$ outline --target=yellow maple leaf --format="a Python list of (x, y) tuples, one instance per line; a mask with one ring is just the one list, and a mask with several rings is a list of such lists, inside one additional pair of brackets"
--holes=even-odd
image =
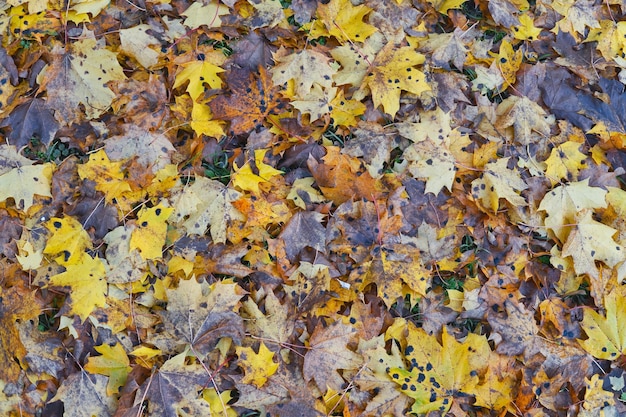
[(273, 83), (278, 86), (288, 83), (293, 79), (295, 83), (295, 95), (302, 98), (310, 92), (315, 83), (322, 87), (332, 88), (332, 78), (336, 71), (331, 65), (329, 57), (322, 53), (314, 50), (306, 49), (299, 52), (290, 54), (276, 59), (277, 63), (271, 70)]
[(405, 47), (397, 48), (393, 43), (388, 43), (377, 55), (370, 72), (363, 80), (363, 84), (371, 90), (373, 103), (377, 107), (381, 104), (385, 112), (394, 117), (398, 110), (401, 91), (407, 91), (419, 95), (432, 89), (427, 83), (425, 74), (413, 67), (425, 62), (425, 56), (417, 52), (412, 47)]
[(139, 212), (138, 216), (136, 229), (132, 233), (130, 241), (130, 250), (137, 249), (144, 260), (162, 258), (162, 248), (165, 243), (167, 228), (167, 220), (174, 209), (160, 204), (151, 208), (144, 208)]
[(433, 7), (439, 12), (443, 14), (447, 14), (448, 10), (453, 9), (460, 9), (462, 4), (464, 3), (464, 0), (428, 0), (428, 3), (432, 4)]
[(225, 123), (218, 120), (214, 120), (209, 105), (193, 102), (190, 126), (198, 136), (203, 134), (210, 137), (219, 138), (225, 135), (222, 125)]
[(53, 61), (46, 71), (42, 86), (47, 92), (47, 104), (55, 109), (55, 118), (69, 124), (85, 118), (94, 119), (102, 115), (112, 103), (116, 94), (106, 85), (110, 81), (119, 81), (127, 79), (117, 59), (117, 55), (106, 47), (104, 39), (97, 41), (92, 32), (84, 31), (84, 38), (72, 43), (69, 55), (64, 47), (55, 46), (52, 52)]
[(221, 416), (228, 417), (237, 417), (237, 412), (228, 405), (231, 401), (233, 397), (230, 390), (223, 391), (219, 393), (213, 388), (203, 390), (202, 395), (203, 399), (210, 405), (211, 415)]
[(502, 198), (507, 200), (514, 206), (521, 206), (526, 205), (525, 199), (519, 195), (519, 191), (525, 190), (527, 186), (520, 176), (519, 172), (507, 168), (509, 157), (505, 158), (501, 158), (494, 162), (486, 164), (484, 172), (482, 176), (472, 181), (472, 196), (482, 202), (483, 206), (495, 212), (499, 209), (499, 200)]
[(494, 62), (501, 74), (504, 80), (504, 84), (501, 86), (502, 91), (515, 83), (516, 78), (516, 74), (522, 62), (522, 49), (515, 51), (512, 46), (507, 40), (503, 40), (500, 47), (499, 53)]
[(105, 201), (110, 204), (115, 198), (119, 198), (123, 194), (131, 191), (130, 184), (125, 180), (125, 176), (122, 167), (124, 162), (111, 162), (108, 156), (104, 150), (100, 150), (90, 155), (88, 163), (79, 165), (77, 171), (81, 179), (90, 179), (96, 183), (96, 190), (101, 191), (105, 196)]
[(258, 175), (253, 172), (250, 164), (246, 162), (241, 168), (238, 168), (235, 163), (235, 171), (231, 177), (234, 186), (239, 187), (241, 190), (250, 191), (257, 193), (259, 192), (259, 184), (268, 181), (272, 176), (283, 174), (283, 172), (272, 167), (262, 162), (268, 149), (257, 149), (255, 152), (255, 164), (258, 171)]
[(117, 394), (120, 388), (125, 384), (128, 374), (132, 369), (130, 366), (130, 362), (123, 346), (119, 343), (111, 346), (106, 344), (94, 347), (94, 349), (103, 356), (89, 357), (84, 367), (87, 372), (108, 376), (109, 380), (107, 386), (107, 395)]
[(586, 179), (578, 182), (573, 182), (562, 186), (558, 186), (545, 195), (538, 208), (541, 211), (545, 211), (547, 215), (544, 221), (545, 226), (562, 242), (566, 242), (565, 241), (571, 228), (565, 226), (574, 222), (575, 215), (585, 209), (607, 208), (607, 203), (605, 199), (607, 191), (599, 187), (590, 187), (588, 184), (590, 179)]
[(520, 25), (513, 27), (513, 35), (516, 39), (532, 41), (538, 39), (541, 29), (534, 26), (534, 21), (528, 14), (524, 14), (519, 17)]
[(579, 171), (585, 167), (584, 164), (586, 160), (587, 156), (579, 151), (582, 144), (578, 142), (568, 141), (552, 149), (550, 156), (546, 159), (545, 163), (547, 164), (546, 175), (550, 180), (553, 186), (563, 179), (577, 179)]
[(317, 13), (318, 19), (312, 22), (310, 26), (310, 37), (317, 38), (323, 36), (333, 36), (341, 42), (363, 42), (371, 35), (377, 31), (376, 27), (367, 23), (363, 22), (364, 18), (372, 9), (363, 4), (354, 6), (350, 0), (330, 0), (327, 4), (322, 3), (317, 6)]
[(196, 29), (204, 24), (209, 28), (217, 27), (221, 26), (222, 22), (220, 16), (229, 14), (229, 8), (217, 0), (213, 0), (209, 2), (193, 2), (184, 12), (180, 13), (183, 16), (187, 16), (183, 24), (191, 29)]
[(584, 307), (583, 319), (581, 325), (587, 336), (587, 339), (578, 341), (585, 350), (598, 359), (613, 360), (626, 353), (626, 327), (623, 326), (626, 321), (626, 298), (623, 291), (614, 290), (604, 296), (605, 316), (603, 316), (590, 307)]
[(471, 394), (479, 381), (478, 374), (488, 365), (491, 354), (491, 350), (485, 337), (470, 333), (462, 344), (453, 337), (444, 326), (441, 345), (435, 336), (428, 335), (425, 330), (416, 327), (409, 321), (408, 326), (408, 334), (406, 338), (405, 359), (411, 364), (409, 369), (395, 367), (389, 369), (388, 374), (394, 382), (398, 383), (401, 392), (416, 400), (411, 411), (417, 414), (422, 414), (435, 411), (445, 414), (451, 407), (453, 393), (459, 393)]
[(72, 217), (68, 217), (62, 218), (51, 218), (45, 225), (51, 234), (44, 249), (44, 253), (49, 254), (63, 253), (55, 261), (63, 266), (74, 265), (81, 261), (84, 250), (93, 246), (90, 237), (87, 232), (83, 229), (82, 224)]
[(599, 278), (599, 272), (595, 261), (600, 261), (611, 267), (613, 267), (620, 262), (624, 261), (624, 247), (615, 242), (613, 237), (618, 231), (602, 223), (598, 222), (593, 219), (591, 210), (584, 210), (577, 214), (575, 218), (577, 224), (570, 233), (563, 247), (562, 252), (563, 257), (571, 256), (574, 263), (574, 269), (577, 274), (582, 274), (587, 273), (593, 278)]
[(205, 84), (214, 89), (221, 88), (222, 81), (217, 74), (225, 71), (218, 66), (205, 60), (195, 60), (182, 65), (184, 69), (177, 74), (173, 88), (177, 88), (188, 82), (186, 90), (194, 101), (206, 90)]
[(52, 173), (54, 169), (54, 164), (50, 163), (39, 165), (28, 165), (15, 168), (6, 173), (0, 175), (0, 203), (9, 198), (13, 198), (18, 209), (23, 208), (26, 212), (33, 204), (34, 196), (39, 195), (45, 197), (52, 197), (51, 190)]
[(69, 295), (70, 303), (70, 312), (76, 314), (84, 321), (96, 307), (104, 307), (106, 304), (107, 283), (105, 279), (106, 272), (104, 262), (99, 258), (93, 258), (83, 251), (79, 263), (68, 265), (65, 272), (50, 277), (48, 286), (70, 287), (71, 291)]
[(242, 382), (247, 384), (251, 383), (258, 388), (264, 385), (268, 378), (276, 372), (279, 366), (278, 363), (273, 362), (274, 353), (267, 348), (262, 341), (256, 354), (253, 349), (249, 347), (236, 347), (236, 352), (239, 357), (239, 364), (243, 369), (245, 374)]

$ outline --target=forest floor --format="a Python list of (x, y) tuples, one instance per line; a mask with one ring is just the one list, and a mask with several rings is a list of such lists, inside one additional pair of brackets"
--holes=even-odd
[(1, 5), (0, 94), (0, 350), (0, 414), (4, 416), (402, 416), (406, 415), (501, 416), (625, 415), (626, 387), (626, 192), (624, 188), (626, 157), (626, 11), (620, 1), (432, 0), (153, 0), (79, 1), (13, 0)]

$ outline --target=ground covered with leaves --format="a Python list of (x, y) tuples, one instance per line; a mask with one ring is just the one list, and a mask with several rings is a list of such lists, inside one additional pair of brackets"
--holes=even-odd
[(0, 414), (7, 416), (400, 416), (408, 414), (494, 416), (624, 415), (626, 411), (626, 255), (626, 170), (626, 9), (616, 0), (473, 0), (204, 0), (7, 1), (0, 6), (0, 132)]

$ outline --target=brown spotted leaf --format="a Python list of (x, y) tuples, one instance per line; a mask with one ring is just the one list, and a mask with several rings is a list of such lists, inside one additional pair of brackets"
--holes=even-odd
[(258, 74), (253, 73), (246, 69), (236, 69), (232, 70), (227, 80), (231, 90), (231, 96), (220, 95), (208, 103), (214, 118), (230, 121), (230, 130), (237, 135), (249, 132), (257, 127), (262, 126), (269, 115), (276, 114), (283, 108), (284, 104), (278, 94), (278, 89), (273, 86), (272, 80), (263, 66), (259, 66)]

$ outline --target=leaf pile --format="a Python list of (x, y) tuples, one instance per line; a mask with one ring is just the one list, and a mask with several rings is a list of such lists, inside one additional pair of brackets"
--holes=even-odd
[(626, 330), (626, 192), (623, 186), (626, 161), (626, 10), (620, 2), (592, 0), (563, 2), (420, 0), (241, 0), (75, 1), (67, 3), (13, 0), (1, 7), (0, 97), (0, 307), (0, 415), (224, 416), (583, 415), (626, 414)]

